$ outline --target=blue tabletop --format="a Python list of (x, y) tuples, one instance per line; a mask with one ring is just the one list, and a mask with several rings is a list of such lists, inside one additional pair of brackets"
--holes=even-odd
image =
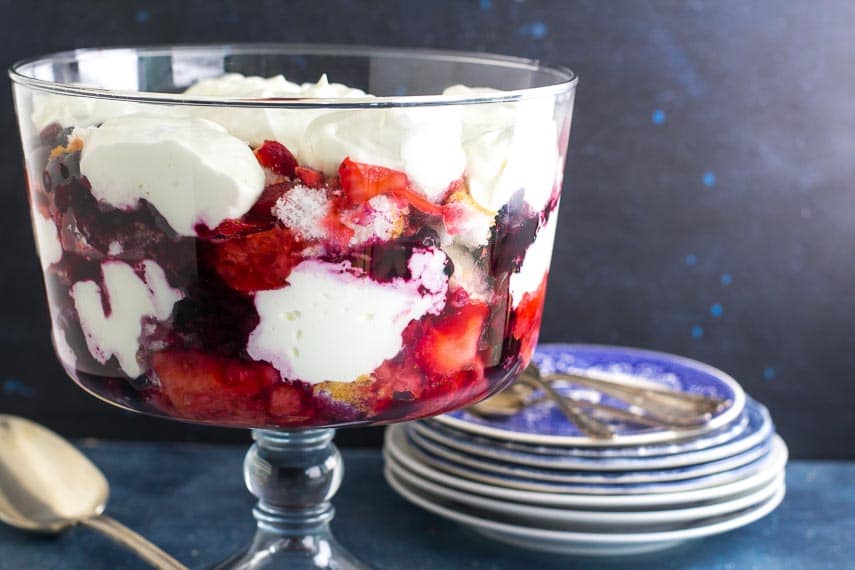
[[(855, 568), (850, 548), (855, 534), (855, 462), (793, 461), (787, 468), (787, 498), (773, 514), (741, 530), (694, 542), (660, 553), (621, 559), (571, 558), (519, 550), (489, 541), (457, 525), (419, 509), (397, 496), (382, 479), (382, 458), (377, 450), (345, 450), (346, 477), (335, 501), (338, 512), (332, 526), (340, 542), (357, 555), (378, 568), (435, 569), (597, 568), (612, 569), (714, 568), (729, 569), (754, 568), (794, 569)], [(244, 447), (172, 444), (85, 442), (80, 446), (105, 472), (112, 485), (112, 495), (106, 512), (145, 535), (192, 568), (204, 568), (227, 556), (250, 539), (254, 526), (250, 511), (253, 501), (243, 484), (241, 470)], [(87, 529), (76, 528), (58, 537), (34, 536), (0, 525), (0, 569), (90, 569), (147, 568), (142, 562)]]

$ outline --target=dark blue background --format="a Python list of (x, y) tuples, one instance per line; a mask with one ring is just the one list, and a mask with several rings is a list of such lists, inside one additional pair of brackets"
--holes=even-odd
[[(751, 394), (767, 404), (796, 457), (855, 457), (855, 294), (855, 76), (853, 72), (855, 4), (844, 2), (603, 2), (474, 0), (469, 2), (266, 1), (97, 2), (88, 0), (31, 3), (0, 0), (0, 34), (5, 62), (48, 51), (98, 45), (175, 42), (262, 41), (330, 42), (451, 48), (521, 55), (571, 67), (581, 75), (567, 169), (566, 186), (542, 339), (624, 344), (675, 352), (704, 360), (733, 374)], [(25, 206), (20, 152), (8, 88), (1, 89), (0, 218), (4, 239), (0, 254), (0, 411), (26, 414), (68, 434), (139, 438), (247, 438), (243, 433), (200, 428), (124, 414), (88, 397), (65, 379), (49, 348), (47, 314)], [(351, 430), (339, 436), (343, 443), (377, 442), (376, 430)]]

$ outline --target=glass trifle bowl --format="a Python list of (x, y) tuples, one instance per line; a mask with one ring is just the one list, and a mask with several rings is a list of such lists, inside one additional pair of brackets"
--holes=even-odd
[(255, 442), (244, 463), (247, 486), (258, 498), (256, 540), (222, 567), (360, 567), (329, 535), (330, 501), (343, 476), (340, 456), (332, 442), (333, 428), (398, 422), (434, 415), (472, 404), (504, 387), (529, 363), (537, 339), (555, 230), (576, 77), (572, 72), (516, 58), (464, 53), (341, 46), (231, 45), (94, 49), (59, 53), (20, 62), (10, 70), (24, 151), (32, 221), (44, 274), (56, 353), (68, 374), (89, 393), (129, 410), (186, 421), (253, 429)]

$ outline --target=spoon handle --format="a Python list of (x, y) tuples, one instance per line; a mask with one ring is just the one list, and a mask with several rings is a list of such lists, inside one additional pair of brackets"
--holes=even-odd
[(134, 552), (155, 568), (167, 570), (187, 570), (187, 567), (175, 559), (139, 534), (112, 518), (103, 514), (81, 520), (80, 524), (98, 531)]
[(553, 400), (565, 416), (584, 433), (589, 436), (596, 439), (608, 439), (614, 437), (614, 430), (608, 425), (588, 415), (573, 401), (562, 396), (546, 381), (539, 376), (529, 375), (524, 375), (519, 378), (543, 390), (549, 398)]
[(708, 419), (701, 417), (714, 411), (723, 405), (723, 401), (710, 398), (700, 400), (687, 398), (679, 392), (659, 390), (652, 390), (646, 387), (642, 388), (575, 374), (557, 373), (545, 376), (544, 380), (551, 381), (560, 379), (592, 388), (602, 393), (610, 395), (647, 410), (656, 411), (665, 415), (681, 417)]

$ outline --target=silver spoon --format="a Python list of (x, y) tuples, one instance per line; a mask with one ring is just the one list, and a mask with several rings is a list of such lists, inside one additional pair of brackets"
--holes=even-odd
[[(725, 399), (673, 390), (660, 386), (651, 386), (651, 382), (639, 380), (632, 384), (622, 380), (610, 379), (601, 375), (564, 373), (555, 373), (543, 376), (544, 380), (551, 382), (561, 380), (589, 387), (645, 409), (656, 410), (669, 415), (689, 417), (700, 417), (714, 413), (728, 406), (730, 402)], [(523, 374), (538, 370), (534, 365), (530, 365)]]
[(611, 426), (588, 415), (573, 401), (562, 397), (549, 383), (542, 378), (537, 368), (528, 367), (518, 380), (536, 388), (543, 390), (548, 397), (554, 401), (563, 414), (585, 434), (596, 439), (609, 439), (614, 437), (614, 430)]
[[(515, 383), (504, 390), (487, 399), (468, 407), (467, 410), (479, 416), (490, 418), (505, 418), (514, 416), (529, 406), (533, 406), (552, 399), (545, 394), (533, 399), (531, 397), (535, 389), (525, 384)], [(688, 423), (670, 418), (663, 418), (653, 414), (643, 413), (565, 396), (561, 397), (571, 401), (584, 410), (587, 410), (594, 415), (598, 415), (610, 419), (631, 422), (652, 427), (675, 429), (684, 429), (697, 426), (695, 422)]]
[(185, 566), (135, 532), (102, 513), (106, 505), (109, 492), (108, 482), (98, 468), (85, 456), (67, 441), (53, 432), (38, 424), (20, 417), (0, 414), (0, 520), (12, 526), (26, 530), (51, 533), (57, 533), (78, 523), (96, 530), (130, 549), (156, 568), (187, 570)]

